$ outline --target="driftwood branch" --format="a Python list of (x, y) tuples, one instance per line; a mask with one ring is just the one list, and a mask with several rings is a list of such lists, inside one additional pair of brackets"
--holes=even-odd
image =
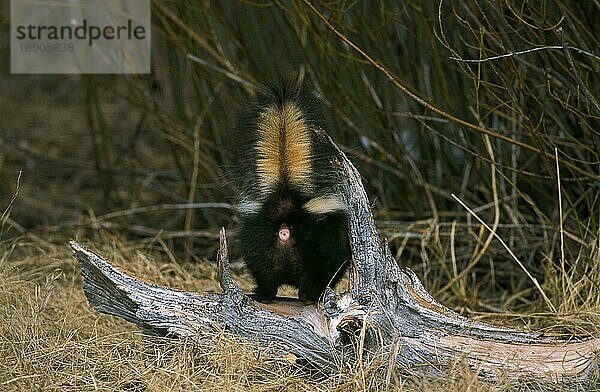
[(326, 371), (336, 371), (344, 364), (362, 359), (366, 356), (396, 364), (398, 368), (417, 370), (432, 375), (441, 375), (445, 368), (463, 360), (484, 379), (495, 380), (505, 377), (514, 381), (525, 380), (537, 382), (587, 385), (597, 367), (597, 355), (600, 350), (600, 338), (578, 339), (562, 339), (476, 322), (463, 317), (437, 302), (424, 288), (415, 274), (408, 269), (400, 269), (389, 251), (387, 244), (379, 239), (359, 173), (340, 151), (337, 165), (348, 180), (343, 190), (350, 212), (348, 221), (353, 257), (348, 291), (340, 296), (328, 289), (319, 304), (306, 306), (298, 301), (280, 299), (269, 304), (256, 302), (246, 295), (231, 279), (225, 230), (221, 229), (217, 265), (223, 294), (204, 294), (178, 291), (144, 282), (120, 271), (100, 256), (72, 241), (74, 255), (80, 263), (84, 281), (84, 289), (89, 301), (98, 311), (118, 316), (136, 324), (146, 332), (191, 338), (201, 341), (208, 331), (225, 330), (260, 344), (274, 354), (291, 358)]

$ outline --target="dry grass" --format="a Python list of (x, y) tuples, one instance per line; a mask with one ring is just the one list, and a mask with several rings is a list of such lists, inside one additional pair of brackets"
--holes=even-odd
[[(274, 358), (251, 344), (223, 333), (206, 337), (203, 345), (142, 336), (133, 325), (111, 316), (101, 315), (89, 307), (82, 290), (82, 283), (77, 264), (66, 247), (39, 243), (23, 238), (2, 243), (3, 254), (9, 256), (0, 262), (0, 390), (26, 390), (179, 391), (208, 390), (269, 391), (274, 390), (333, 391), (484, 391), (513, 390), (508, 384), (491, 385), (480, 381), (464, 365), (458, 364), (443, 378), (431, 379), (415, 373), (393, 371), (387, 384), (387, 363), (368, 363), (359, 368), (350, 364), (339, 373), (325, 376), (308, 372), (289, 364), (281, 358)], [(191, 265), (175, 266), (169, 260), (153, 259), (139, 249), (123, 249), (116, 243), (102, 251), (122, 267), (139, 276), (180, 289), (203, 291), (218, 291), (213, 268)], [(244, 274), (236, 273), (233, 278), (246, 290), (251, 287)]]

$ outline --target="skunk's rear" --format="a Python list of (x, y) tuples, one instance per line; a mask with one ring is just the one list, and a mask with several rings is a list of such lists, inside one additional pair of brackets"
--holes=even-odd
[(275, 296), (279, 285), (286, 284), (298, 287), (300, 299), (316, 301), (326, 286), (337, 282), (350, 255), (346, 225), (346, 206), (341, 195), (341, 180), (336, 169), (336, 151), (322, 131), (323, 125), (318, 115), (317, 99), (302, 87), (285, 84), (259, 93), (248, 111), (242, 114), (236, 133), (241, 143), (237, 155), (236, 176), (239, 189), (238, 206), (240, 217), (239, 239), (245, 261), (257, 284), (255, 294), (258, 299), (267, 300)]

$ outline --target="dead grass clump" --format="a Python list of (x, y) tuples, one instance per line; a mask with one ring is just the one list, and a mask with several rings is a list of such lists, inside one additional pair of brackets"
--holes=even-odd
[[(274, 357), (250, 343), (222, 332), (207, 333), (200, 342), (142, 336), (134, 326), (120, 319), (98, 313), (89, 307), (83, 293), (81, 278), (75, 261), (66, 246), (45, 245), (17, 238), (20, 250), (0, 263), (0, 390), (130, 390), (134, 391), (245, 390), (269, 391), (280, 390), (323, 391), (464, 391), (512, 390), (509, 384), (502, 383), (491, 385), (478, 380), (476, 374), (461, 363), (445, 370), (442, 377), (430, 378), (418, 372), (400, 372), (389, 368), (387, 361), (374, 360), (360, 365), (345, 365), (338, 374), (324, 375), (293, 365), (284, 358)], [(106, 250), (120, 267), (152, 281), (188, 290), (219, 290), (211, 272), (184, 264), (176, 268), (165, 268), (169, 263), (167, 258), (150, 259), (142, 250), (128, 248), (122, 252), (116, 247)], [(243, 282), (246, 277), (235, 274), (234, 279)], [(4, 250), (10, 241), (1, 243)]]

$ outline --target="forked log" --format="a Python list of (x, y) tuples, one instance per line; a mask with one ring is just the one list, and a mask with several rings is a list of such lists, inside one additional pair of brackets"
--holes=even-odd
[(342, 190), (349, 207), (348, 225), (353, 257), (348, 291), (339, 295), (328, 289), (317, 305), (305, 305), (299, 301), (279, 299), (269, 304), (260, 303), (247, 296), (230, 278), (228, 266), (228, 251), (225, 230), (221, 230), (217, 266), (223, 294), (205, 294), (179, 291), (145, 282), (124, 273), (97, 254), (74, 242), (70, 243), (81, 268), (84, 279), (84, 290), (91, 305), (101, 312), (118, 316), (136, 324), (147, 333), (184, 337), (201, 341), (207, 332), (223, 330), (258, 343), (273, 354), (327, 371), (337, 371), (341, 366), (369, 357), (394, 364), (401, 369), (409, 369), (435, 376), (458, 362), (467, 363), (480, 377), (491, 381), (506, 378), (514, 382), (524, 381), (537, 383), (564, 384), (583, 387), (589, 386), (597, 367), (600, 338), (564, 339), (495, 326), (470, 320), (443, 306), (430, 296), (414, 273), (408, 269), (400, 269), (391, 255), (386, 242), (379, 239), (359, 173), (340, 151), (334, 167), (343, 171), (348, 181)]

